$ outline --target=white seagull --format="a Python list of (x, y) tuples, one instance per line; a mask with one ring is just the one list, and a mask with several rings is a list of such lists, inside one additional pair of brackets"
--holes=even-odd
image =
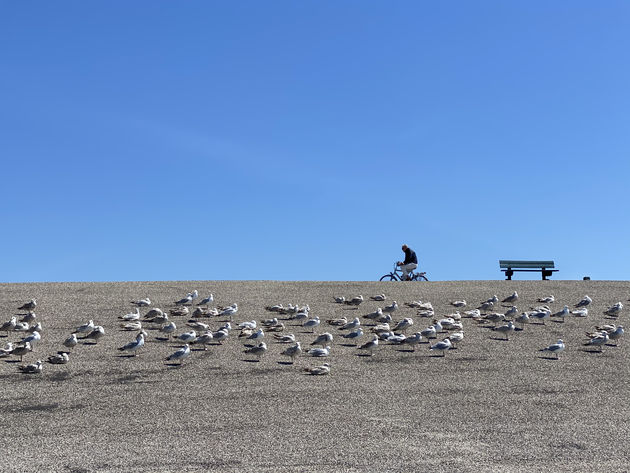
[(282, 350), (281, 355), (288, 356), (291, 358), (291, 362), (294, 363), (294, 359), (302, 353), (301, 345), (299, 341), (296, 344), (289, 347), (283, 351)]
[(172, 354), (168, 356), (165, 360), (168, 361), (178, 361), (181, 366), (182, 361), (187, 358), (191, 355), (191, 352), (189, 344), (185, 344), (184, 347), (181, 348)]
[(442, 352), (442, 356), (445, 356), (445, 352), (450, 349), (452, 345), (451, 341), (447, 338), (435, 344), (430, 346), (430, 350), (437, 350)]
[(556, 343), (552, 344), (545, 348), (541, 349), (541, 351), (547, 351), (551, 353), (556, 355), (556, 359), (558, 359), (558, 356), (560, 352), (564, 351), (565, 347), (565, 345), (562, 339), (559, 339)]
[(142, 332), (137, 335), (135, 340), (128, 343), (122, 347), (118, 348), (121, 351), (134, 353), (134, 356), (137, 356), (138, 350), (144, 346), (145, 340), (145, 336)]

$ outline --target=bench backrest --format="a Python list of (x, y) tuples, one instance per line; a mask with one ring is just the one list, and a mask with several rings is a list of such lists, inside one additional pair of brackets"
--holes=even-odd
[(499, 260), (500, 268), (503, 269), (510, 269), (521, 268), (525, 269), (536, 268), (542, 268), (546, 269), (555, 268), (554, 261), (537, 261), (515, 260)]

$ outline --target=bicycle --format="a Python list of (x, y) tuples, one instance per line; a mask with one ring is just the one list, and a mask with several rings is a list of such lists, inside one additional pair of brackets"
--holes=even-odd
[[(391, 272), (381, 277), (378, 281), (403, 281), (402, 276), (402, 272), (397, 264), (394, 264), (394, 270)], [(422, 272), (416, 273), (412, 271), (408, 273), (409, 279), (406, 280), (411, 281), (419, 281), (423, 280), (425, 281), (429, 281), (426, 276), (426, 272)]]

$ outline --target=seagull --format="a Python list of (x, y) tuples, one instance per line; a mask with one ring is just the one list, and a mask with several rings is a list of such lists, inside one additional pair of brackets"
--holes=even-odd
[(39, 322), (34, 325), (32, 325), (26, 330), (31, 333), (37, 332), (41, 332), (42, 330), (42, 326), (41, 322)]
[(570, 310), (568, 305), (565, 305), (562, 310), (559, 311), (555, 313), (551, 314), (551, 317), (560, 317), (563, 323), (564, 321), (566, 316), (570, 314)]
[(551, 316), (551, 312), (548, 310), (534, 310), (528, 314), (530, 318), (536, 318), (539, 320), (541, 320), (543, 325), (545, 325), (545, 319), (549, 318)]
[(327, 345), (328, 344), (332, 343), (333, 339), (333, 335), (327, 332), (324, 333), (319, 335), (311, 344), (312, 345), (320, 345), (323, 347)]
[(36, 299), (31, 299), (29, 302), (24, 304), (18, 308), (18, 310), (22, 310), (33, 311), (35, 308), (37, 304)]
[(402, 342), (402, 343), (411, 345), (412, 346), (412, 350), (415, 351), (415, 346), (419, 344), (422, 340), (422, 337), (421, 332), (416, 332), (415, 334), (409, 337), (406, 337)]
[(200, 344), (204, 347), (204, 351), (207, 351), (207, 345), (213, 341), (214, 339), (212, 332), (208, 331), (206, 331), (196, 339), (195, 344)]
[(317, 357), (325, 357), (329, 356), (331, 346), (327, 346), (323, 348), (312, 348), (307, 351), (307, 352), (310, 356)]
[(119, 317), (121, 319), (125, 321), (136, 321), (140, 319), (139, 307), (136, 307), (136, 312), (129, 313)]
[(511, 304), (517, 301), (519, 297), (517, 291), (514, 291), (513, 294), (505, 298), (502, 302), (505, 303), (509, 303)]
[(135, 340), (126, 344), (122, 347), (119, 348), (120, 351), (133, 352), (136, 357), (138, 353), (138, 350), (144, 346), (145, 340), (145, 336), (142, 332), (137, 335)]
[(213, 339), (219, 343), (220, 344), (222, 344), (222, 341), (227, 339), (229, 337), (229, 333), (228, 330), (224, 329), (220, 329), (212, 334), (213, 335)]
[(564, 351), (565, 347), (565, 345), (562, 339), (559, 339), (556, 343), (552, 344), (545, 348), (541, 349), (541, 351), (548, 351), (551, 353), (556, 355), (556, 359), (558, 359), (558, 356), (560, 352)]
[(494, 305), (494, 302), (488, 301), (484, 302), (477, 308), (481, 311), (484, 312), (485, 312), (493, 309)]
[(262, 328), (261, 328), (247, 337), (248, 340), (253, 340), (255, 341), (262, 340), (263, 337), (264, 339), (264, 332)]
[(214, 301), (214, 297), (213, 294), (210, 294), (209, 296), (201, 300), (198, 304), (199, 305), (203, 305), (207, 306)]
[(242, 330), (246, 329), (250, 329), (253, 330), (257, 328), (257, 322), (254, 320), (250, 320), (252, 321), (248, 321), (240, 323), (237, 327)]
[(422, 336), (428, 339), (432, 338), (436, 338), (437, 332), (436, 328), (434, 326), (430, 326), (420, 332)]
[(578, 317), (587, 317), (588, 315), (588, 309), (585, 307), (580, 309), (575, 309), (571, 311), (571, 315), (572, 314)]
[(380, 295), (371, 296), (370, 299), (374, 301), (385, 301), (386, 299), (386, 298), (385, 294), (378, 294)]
[(140, 321), (132, 321), (134, 322), (129, 322), (120, 324), (122, 329), (122, 330), (129, 331), (137, 331), (142, 329), (142, 325)]
[(510, 317), (515, 316), (518, 312), (518, 310), (516, 306), (512, 306), (505, 312), (504, 316), (506, 317)]
[(552, 295), (548, 295), (550, 296), (543, 297), (538, 299), (538, 302), (549, 304), (550, 303), (554, 303), (555, 301), (555, 297)]
[(398, 310), (398, 305), (396, 301), (393, 301), (390, 305), (386, 306), (382, 309), (383, 313), (392, 314), (397, 310)]
[(18, 369), (22, 372), (26, 374), (37, 374), (41, 373), (43, 368), (42, 362), (43, 361), (39, 360), (35, 363), (24, 366), (19, 366)]
[(447, 338), (445, 338), (445, 339), (435, 344), (430, 346), (430, 350), (437, 350), (442, 352), (442, 356), (445, 356), (445, 352), (450, 349), (452, 345), (451, 341)]
[(163, 325), (159, 330), (161, 334), (162, 333), (167, 335), (169, 340), (170, 340), (172, 334), (176, 332), (177, 328), (176, 323), (172, 321), (167, 324)]
[(458, 331), (460, 332), (455, 332), (451, 334), (448, 338), (451, 342), (453, 346), (453, 347), (457, 344), (462, 341), (464, 337), (464, 332), (462, 331)]
[(461, 308), (465, 307), (467, 304), (468, 303), (464, 300), (455, 300), (457, 301), (452, 301), (450, 304), (454, 306), (454, 307)]
[(20, 343), (23, 343), (30, 342), (33, 348), (35, 344), (41, 340), (41, 336), (39, 332), (35, 331), (37, 332), (34, 332), (30, 335), (22, 339)]
[(334, 299), (335, 303), (340, 303), (340, 304), (345, 302), (345, 300), (346, 300), (344, 296), (335, 296)]
[(131, 304), (135, 305), (139, 307), (146, 307), (150, 305), (151, 305), (151, 301), (148, 297), (146, 298), (134, 301), (131, 301)]
[(36, 315), (34, 312), (30, 311), (28, 313), (23, 316), (20, 320), (20, 322), (24, 322), (31, 323), (35, 321), (36, 319)]
[(616, 317), (620, 314), (623, 308), (623, 304), (621, 302), (617, 302), (617, 303), (608, 308), (604, 313), (604, 314), (609, 316)]
[[(171, 309), (169, 309), (169, 314), (172, 316), (188, 316), (190, 313), (188, 306), (178, 306)], [(166, 314), (163, 315), (166, 316)]]
[(308, 321), (304, 322), (303, 327), (312, 329), (312, 332), (314, 332), (314, 328), (320, 325), (320, 320), (318, 316), (315, 317), (315, 318), (307, 320)]
[(17, 322), (13, 330), (16, 331), (20, 332), (24, 332), (29, 331), (30, 326), (29, 323), (25, 322)]
[(261, 324), (266, 327), (271, 327), (277, 325), (278, 325), (279, 322), (277, 317), (274, 317), (274, 318), (262, 320)]
[(187, 296), (181, 299), (174, 302), (175, 305), (186, 305), (192, 303), (193, 299), (193, 297), (192, 293), (189, 293)]
[(192, 343), (197, 339), (197, 335), (196, 331), (192, 330), (193, 331), (186, 332), (179, 335), (176, 337), (181, 341), (182, 341), (187, 344)]
[(66, 352), (58, 352), (58, 354), (56, 355), (49, 356), (47, 361), (51, 364), (64, 364), (68, 363), (69, 359), (69, 354)]
[(347, 324), (347, 320), (346, 316), (341, 318), (327, 320), (327, 322), (329, 325), (338, 326), (342, 326), (346, 324)]
[(104, 328), (101, 326), (94, 326), (93, 330), (88, 334), (86, 336), (82, 337), (83, 340), (88, 339), (94, 340), (95, 344), (99, 342), (98, 341), (105, 333)]
[(73, 332), (65, 341), (64, 339), (63, 345), (66, 347), (71, 349), (75, 347), (78, 343), (77, 336)]
[(262, 342), (258, 345), (244, 350), (244, 353), (246, 354), (255, 355), (260, 361), (261, 356), (267, 351), (267, 347), (265, 343), (263, 342)]
[(7, 357), (11, 355), (14, 348), (14, 346), (12, 342), (8, 342), (5, 346), (5, 347), (0, 349), (0, 358)]
[(352, 305), (358, 307), (364, 300), (364, 299), (362, 295), (359, 295), (355, 297), (348, 301), (349, 300), (347, 300), (343, 302), (347, 305)]
[(234, 304), (221, 310), (218, 315), (222, 317), (225, 316), (229, 316), (230, 318), (234, 317), (232, 316), (238, 312), (238, 308), (237, 303), (234, 303)]
[(304, 372), (305, 371), (311, 375), (326, 375), (330, 374), (330, 366), (328, 363), (324, 363), (323, 365), (311, 368), (304, 368)]
[(611, 340), (616, 340), (620, 338), (624, 335), (624, 329), (622, 325), (618, 325), (614, 330), (615, 331), (608, 332), (609, 338)]
[(179, 361), (180, 366), (182, 362), (182, 361), (191, 355), (191, 352), (189, 344), (185, 344), (184, 347), (181, 348), (172, 354), (165, 358), (166, 361)]
[(295, 340), (295, 335), (293, 334), (280, 335), (278, 334), (273, 334), (274, 337), (277, 342), (282, 343), (293, 343), (297, 340)]
[(374, 320), (380, 318), (383, 314), (383, 312), (381, 308), (377, 308), (377, 310), (363, 316), (365, 318)]
[(372, 355), (373, 357), (374, 351), (378, 346), (378, 335), (374, 334), (372, 337), (372, 340), (369, 341), (359, 347), (360, 350), (364, 350), (369, 351), (371, 357)]
[(94, 325), (93, 320), (89, 320), (89, 322), (82, 325), (78, 327), (77, 328), (73, 333), (85, 333), (89, 332), (93, 330), (95, 326)]
[(403, 332), (408, 328), (412, 326), (414, 322), (412, 318), (405, 318), (403, 319), (397, 323), (395, 327), (391, 330), (395, 332), (399, 331), (403, 331)]
[(363, 335), (363, 329), (359, 327), (358, 329), (349, 333), (345, 334), (341, 336), (346, 339), (355, 340), (359, 338)]
[(592, 299), (587, 295), (585, 295), (582, 300), (581, 300), (574, 306), (577, 307), (585, 307), (589, 305), (592, 301)]
[(588, 346), (595, 346), (599, 347), (599, 352), (601, 352), (603, 347), (609, 339), (609, 336), (607, 332), (601, 332), (598, 334), (592, 334), (596, 336), (594, 336), (588, 341), (583, 345)]
[(28, 353), (32, 351), (31, 343), (27, 342), (23, 345), (19, 345), (14, 348), (11, 353), (11, 354), (16, 356), (20, 356), (20, 362), (24, 361), (23, 360), (23, 356)]
[(495, 303), (499, 301), (498, 297), (496, 296), (498, 295), (492, 295), (494, 296), (485, 301), (486, 302), (490, 302)]
[(498, 327), (494, 327), (493, 330), (504, 334), (505, 338), (505, 340), (509, 340), (508, 335), (509, 333), (514, 331), (514, 325), (512, 321), (509, 321), (508, 324), (499, 326)]
[(347, 323), (340, 327), (340, 330), (351, 330), (360, 327), (361, 323), (358, 317), (355, 317), (352, 321)]
[(186, 323), (186, 325), (194, 329), (195, 330), (202, 331), (206, 331), (210, 328), (207, 324), (200, 322), (191, 320)]
[(147, 319), (164, 316), (164, 313), (162, 309), (158, 308), (151, 308), (144, 316), (144, 318)]
[(298, 341), (296, 344), (289, 347), (283, 351), (282, 350), (281, 355), (288, 356), (291, 358), (291, 362), (294, 363), (294, 359), (302, 353), (300, 342)]
[(17, 319), (14, 315), (9, 321), (3, 323), (0, 327), (0, 331), (6, 332), (8, 338), (8, 335), (9, 331), (13, 331), (15, 328), (17, 323)]

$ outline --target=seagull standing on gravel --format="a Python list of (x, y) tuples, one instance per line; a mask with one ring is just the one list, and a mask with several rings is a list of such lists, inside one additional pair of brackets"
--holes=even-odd
[(294, 359), (302, 353), (301, 345), (299, 341), (296, 344), (289, 347), (283, 351), (282, 350), (281, 355), (288, 356), (291, 358), (291, 363), (294, 363)]
[(12, 355), (19, 356), (20, 358), (20, 362), (24, 361), (23, 360), (23, 356), (32, 351), (31, 343), (27, 342), (23, 345), (19, 345), (14, 348), (11, 353)]
[(211, 343), (214, 339), (212, 332), (208, 331), (207, 331), (202, 334), (196, 339), (195, 344), (200, 344), (204, 347), (204, 351), (207, 351), (207, 345)]
[(254, 332), (246, 338), (247, 340), (260, 341), (264, 338), (265, 335), (263, 329), (261, 328)]
[(296, 342), (295, 335), (293, 334), (287, 334), (283, 335), (277, 334), (274, 333), (273, 335), (275, 339), (278, 343), (294, 343)]
[(350, 340), (355, 340), (355, 344), (356, 344), (356, 340), (361, 337), (362, 337), (363, 333), (363, 329), (359, 327), (358, 329), (349, 333), (345, 334), (342, 335), (343, 338)]
[(551, 314), (551, 317), (558, 317), (564, 322), (566, 316), (570, 315), (570, 310), (568, 305), (565, 305), (562, 310), (559, 311), (555, 313)]
[(452, 345), (451, 341), (447, 338), (435, 344), (430, 346), (430, 350), (437, 350), (442, 352), (442, 356), (445, 356), (445, 352), (450, 349)]
[(409, 337), (406, 337), (402, 342), (402, 343), (407, 344), (411, 346), (413, 351), (415, 351), (415, 347), (422, 341), (422, 337), (421, 332), (416, 332), (415, 334)]
[(555, 297), (552, 295), (548, 295), (550, 296), (543, 297), (538, 299), (538, 303), (539, 302), (547, 304), (554, 303), (555, 301)]
[(485, 301), (487, 302), (483, 302), (478, 308), (480, 311), (485, 312), (492, 310), (494, 306), (494, 302), (490, 301)]
[(3, 348), (0, 348), (0, 358), (2, 358), (7, 357), (11, 355), (14, 348), (14, 346), (12, 342), (8, 342)]
[(16, 326), (17, 322), (17, 318), (14, 316), (8, 321), (3, 323), (0, 327), (0, 331), (5, 332), (7, 337), (9, 332), (14, 330)]
[(428, 339), (432, 338), (436, 338), (437, 332), (436, 328), (434, 326), (430, 326), (420, 332), (422, 337), (424, 337)]
[(330, 333), (326, 332), (324, 333), (319, 335), (311, 344), (312, 345), (320, 345), (323, 347), (333, 342), (333, 335)]
[(565, 347), (565, 345), (562, 339), (559, 339), (557, 342), (545, 348), (541, 349), (541, 351), (547, 351), (551, 353), (556, 355), (556, 359), (558, 359), (558, 356), (560, 352), (564, 351)]
[(504, 315), (506, 317), (510, 317), (514, 316), (518, 313), (518, 309), (516, 306), (512, 306), (508, 308)]
[(134, 353), (134, 356), (137, 356), (138, 350), (144, 346), (145, 340), (145, 336), (143, 332), (140, 332), (136, 337), (134, 341), (128, 343), (122, 347), (118, 348), (121, 351)]
[(198, 305), (202, 305), (207, 306), (214, 301), (214, 297), (213, 294), (210, 294), (209, 296), (201, 300), (198, 304)]
[(226, 329), (221, 329), (211, 334), (213, 335), (213, 339), (219, 343), (221, 345), (223, 340), (226, 340), (229, 336), (229, 331)]
[(20, 343), (23, 343), (30, 342), (33, 348), (35, 344), (41, 340), (41, 336), (39, 332), (35, 331), (26, 337), (22, 339)]
[(172, 334), (176, 332), (177, 328), (176, 323), (172, 321), (164, 325), (159, 329), (160, 333), (166, 334), (167, 335), (169, 340), (170, 340)]
[(193, 330), (191, 331), (180, 334), (177, 338), (181, 341), (185, 342), (186, 344), (193, 343), (197, 339), (197, 335), (196, 331)]
[(186, 344), (181, 348), (172, 354), (168, 356), (165, 360), (168, 361), (178, 361), (180, 366), (184, 359), (188, 358), (191, 354), (190, 345)]
[(398, 310), (398, 305), (396, 301), (393, 301), (391, 304), (386, 306), (382, 309), (383, 313), (392, 315), (394, 312)]
[(585, 307), (589, 305), (592, 301), (592, 299), (587, 295), (585, 295), (582, 300), (581, 300), (574, 306), (579, 307)]
[(514, 291), (513, 294), (505, 298), (502, 302), (512, 304), (517, 301), (519, 297), (517, 291)]
[(378, 301), (381, 302), (386, 300), (386, 298), (385, 294), (378, 294), (380, 295), (370, 296), (370, 299), (374, 301)]
[(411, 327), (414, 323), (412, 318), (404, 318), (395, 325), (392, 329), (393, 332), (402, 331), (404, 332), (407, 328)]
[(371, 357), (372, 355), (373, 357), (374, 351), (378, 346), (378, 335), (374, 334), (373, 333), (372, 339), (359, 347), (360, 350), (365, 350), (369, 352)]
[(136, 321), (140, 319), (139, 307), (136, 307), (136, 311), (131, 313), (129, 313), (119, 317), (121, 319), (125, 321)]
[(602, 348), (609, 340), (609, 336), (607, 332), (601, 332), (598, 334), (593, 334), (594, 336), (588, 341), (583, 345), (588, 346), (595, 346), (599, 348), (599, 352), (602, 352)]
[(507, 324), (499, 326), (493, 328), (493, 330), (501, 333), (505, 336), (505, 340), (509, 340), (509, 336), (508, 338), (509, 333), (513, 332), (515, 327), (512, 321), (509, 321)]
[(238, 312), (238, 308), (237, 303), (235, 303), (228, 307), (227, 307), (220, 311), (218, 315), (221, 317), (228, 316), (230, 317), (230, 320), (232, 320), (233, 315), (237, 313)]
[(65, 341), (64, 339), (63, 345), (64, 347), (72, 349), (73, 348), (78, 344), (77, 336), (73, 332)]
[(343, 330), (352, 330), (356, 328), (360, 327), (361, 323), (358, 317), (355, 317), (352, 321), (345, 324), (338, 329)]
[(303, 327), (312, 329), (313, 333), (315, 328), (316, 327), (320, 325), (320, 320), (318, 316), (315, 317), (304, 322)]
[(88, 320), (90, 321), (84, 324), (83, 324), (76, 328), (76, 330), (72, 333), (85, 333), (89, 332), (93, 330), (95, 326), (93, 322), (93, 320)]

